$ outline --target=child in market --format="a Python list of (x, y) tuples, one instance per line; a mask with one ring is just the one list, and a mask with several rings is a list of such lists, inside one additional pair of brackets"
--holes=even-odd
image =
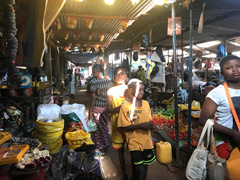
[(112, 147), (117, 150), (118, 154), (118, 157), (123, 175), (123, 179), (126, 180), (128, 179), (126, 171), (124, 153), (124, 149), (125, 139), (122, 131), (121, 133), (117, 128), (118, 113), (119, 113), (121, 105), (125, 100), (125, 92), (128, 88), (126, 84), (127, 76), (126, 72), (125, 71), (122, 67), (117, 67), (114, 71), (114, 80), (116, 84), (116, 85), (110, 88), (107, 93), (108, 97), (107, 105), (107, 109), (111, 116), (111, 120), (112, 138)]
[(156, 126), (152, 123), (151, 118), (151, 114), (150, 107), (147, 101), (142, 100), (144, 93), (144, 86), (141, 80), (135, 79), (131, 79), (128, 84), (129, 98), (127, 98), (125, 103), (121, 105), (120, 111), (118, 119), (117, 125), (120, 129), (124, 131), (126, 138), (127, 145), (130, 152), (132, 164), (132, 174), (133, 180), (145, 180), (147, 176), (148, 165), (154, 162), (156, 158), (154, 152), (152, 143), (151, 132), (150, 130), (156, 130)]

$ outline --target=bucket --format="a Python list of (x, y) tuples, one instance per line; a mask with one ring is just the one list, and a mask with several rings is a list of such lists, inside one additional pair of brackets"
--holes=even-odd
[(165, 164), (171, 163), (172, 161), (172, 148), (170, 143), (169, 142), (165, 142), (161, 141), (160, 142), (156, 144), (156, 151), (157, 159), (160, 163)]

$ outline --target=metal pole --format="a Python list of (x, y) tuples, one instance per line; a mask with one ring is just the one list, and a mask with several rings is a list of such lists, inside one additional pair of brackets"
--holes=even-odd
[[(112, 80), (114, 77), (114, 72), (113, 68), (114, 58), (112, 58)], [(114, 57), (115, 57), (115, 56), (114, 55)]]
[(183, 32), (181, 27), (181, 48), (182, 52), (181, 59), (181, 79), (182, 83), (181, 86), (183, 90), (184, 75), (184, 71), (183, 64), (184, 64), (183, 59), (183, 55), (184, 57), (183, 52)]
[(130, 61), (129, 74), (129, 79), (131, 79), (131, 73), (132, 59), (132, 39), (131, 37), (131, 42), (130, 55)]
[(179, 151), (179, 133), (178, 116), (178, 107), (177, 90), (177, 82), (178, 64), (176, 54), (176, 29), (175, 12), (175, 3), (172, 3), (172, 33), (173, 49), (173, 53), (174, 71), (174, 99), (175, 117), (175, 123), (176, 141), (176, 160), (177, 166), (180, 162)]
[(121, 38), (120, 47), (121, 51), (120, 52), (121, 58), (120, 56), (121, 60), (121, 67), (123, 64), (123, 59), (122, 54), (123, 56), (122, 49), (122, 40)]
[(227, 38), (225, 41), (225, 50), (224, 54), (225, 52), (224, 57), (226, 53), (227, 55)]
[(190, 149), (191, 133), (191, 112), (192, 96), (192, 69), (193, 53), (193, 35), (193, 24), (192, 9), (192, 5), (190, 2), (189, 6), (190, 12), (190, 23), (189, 38), (190, 42), (189, 43), (190, 48), (189, 49), (189, 89), (188, 106), (188, 134), (187, 145), (188, 149)]

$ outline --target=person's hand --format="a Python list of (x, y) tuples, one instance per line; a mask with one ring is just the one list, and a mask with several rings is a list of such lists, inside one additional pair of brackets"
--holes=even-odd
[(153, 127), (152, 130), (153, 132), (157, 132), (158, 128), (152, 121), (149, 122), (151, 122)]
[(91, 118), (92, 120), (92, 115), (89, 115), (88, 118), (88, 122)]
[(150, 120), (150, 122), (146, 122), (139, 124), (141, 129), (145, 130), (149, 130), (153, 129), (153, 124)]

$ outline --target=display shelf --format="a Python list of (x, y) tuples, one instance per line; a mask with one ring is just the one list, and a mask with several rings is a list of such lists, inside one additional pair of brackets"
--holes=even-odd
[[(176, 148), (176, 141), (175, 141), (167, 135), (167, 131), (165, 130), (158, 130), (157, 132), (162, 136), (164, 140), (169, 141), (167, 142), (171, 143), (172, 147)], [(185, 142), (187, 142), (187, 139), (182, 139), (180, 140), (179, 141), (179, 147), (183, 147)]]

